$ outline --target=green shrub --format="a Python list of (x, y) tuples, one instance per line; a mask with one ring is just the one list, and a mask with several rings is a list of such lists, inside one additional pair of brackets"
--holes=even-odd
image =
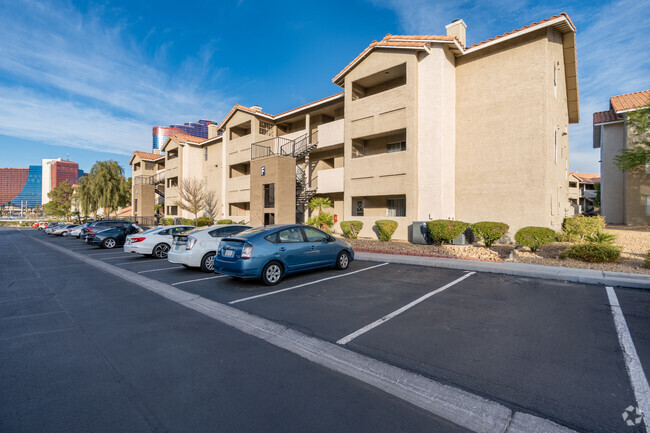
[(556, 234), (552, 229), (544, 227), (538, 227), (530, 226), (520, 229), (515, 235), (515, 240), (518, 244), (529, 247), (534, 253), (540, 246), (550, 244), (555, 240)]
[(222, 219), (217, 221), (217, 224), (234, 224), (233, 220), (229, 219)]
[(479, 240), (483, 241), (486, 247), (489, 247), (502, 237), (506, 235), (509, 229), (508, 225), (504, 223), (484, 221), (485, 222), (479, 222), (471, 225), (471, 229), (475, 237)]
[(182, 218), (181, 220), (181, 224), (186, 225), (195, 225), (195, 220), (191, 219)]
[(439, 244), (445, 242), (449, 243), (465, 231), (470, 224), (461, 221), (449, 220), (434, 220), (426, 223), (429, 234), (434, 243)]
[(199, 217), (196, 222), (196, 226), (200, 227), (204, 226), (208, 226), (212, 225), (214, 221), (213, 218), (205, 217)]
[(561, 259), (567, 257), (588, 262), (607, 263), (616, 261), (620, 257), (621, 249), (612, 245), (604, 243), (595, 243), (592, 242), (588, 243), (576, 244), (560, 255)]
[(334, 224), (334, 216), (326, 212), (322, 212), (317, 215), (311, 217), (307, 219), (306, 225), (311, 225), (327, 232), (331, 234), (331, 228)]
[(346, 238), (357, 239), (360, 232), (363, 227), (363, 222), (359, 221), (342, 221), (340, 224), (342, 230)]
[(645, 266), (648, 268), (650, 268), (650, 251), (648, 251), (645, 261)]
[(397, 221), (389, 220), (376, 220), (375, 224), (379, 233), (380, 241), (386, 242), (390, 240), (396, 229), (398, 225)]
[(616, 235), (602, 231), (599, 231), (595, 234), (586, 236), (585, 238), (588, 242), (597, 243), (613, 244), (616, 239)]
[(171, 218), (161, 218), (160, 223), (164, 226), (172, 225), (173, 223), (173, 219)]
[(605, 227), (605, 219), (601, 216), (586, 217), (582, 215), (577, 215), (575, 216), (565, 218), (562, 225), (562, 233), (558, 236), (558, 240), (568, 242), (579, 242), (585, 240), (587, 236), (594, 236)]

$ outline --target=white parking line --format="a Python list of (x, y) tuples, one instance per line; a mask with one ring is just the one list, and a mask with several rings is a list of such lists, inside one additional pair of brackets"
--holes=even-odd
[(150, 270), (141, 271), (137, 272), (139, 274), (152, 272), (169, 270), (178, 269), (182, 269), (183, 267), (184, 266), (180, 266), (178, 267), (174, 267), (162, 268)]
[(89, 252), (86, 254), (90, 257), (119, 257), (116, 255), (117, 253), (126, 254), (122, 251), (112, 251), (114, 252), (104, 253), (93, 253)]
[(606, 288), (609, 301), (612, 311), (614, 321), (620, 344), (623, 350), (623, 355), (628, 373), (637, 402), (637, 407), (646, 418), (644, 420), (646, 431), (650, 433), (650, 387), (633, 342), (617, 297), (613, 288), (608, 286)]
[[(136, 255), (132, 255), (128, 253), (124, 253), (122, 250), (122, 256), (111, 255), (110, 257), (105, 257), (100, 260), (109, 260), (117, 258), (130, 257), (136, 257)], [(92, 257), (96, 257), (98, 256), (92, 255), (88, 255)]]
[(194, 282), (200, 281), (213, 279), (226, 277), (226, 275), (218, 275), (218, 276), (196, 279), (174, 283), (170, 284), (173, 286)]
[(417, 299), (395, 311), (368, 325), (348, 335), (337, 341), (337, 344), (343, 345), (346, 344), (355, 338), (365, 333), (411, 308), (432, 296), (443, 291), (452, 286), (464, 280), (474, 274), (476, 272), (471, 272), (459, 278), (446, 285), (427, 294)]
[(113, 265), (132, 264), (136, 264), (144, 262), (154, 261), (158, 261), (161, 259), (135, 259), (137, 260), (132, 260), (127, 262), (113, 263)]
[(350, 275), (382, 266), (389, 264), (387, 263), (384, 263), (377, 265), (350, 272), (343, 274), (325, 278), (310, 282), (275, 291), (253, 296), (249, 297), (243, 298), (229, 302), (229, 304), (234, 304), (250, 300), (268, 296), (284, 292), (291, 290), (325, 281)]

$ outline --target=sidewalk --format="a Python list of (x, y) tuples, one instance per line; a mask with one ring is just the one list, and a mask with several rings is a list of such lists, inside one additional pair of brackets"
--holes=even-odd
[(576, 282), (591, 284), (600, 284), (608, 286), (617, 286), (635, 288), (650, 289), (650, 275), (625, 273), (562, 267), (557, 267), (509, 262), (502, 263), (446, 258), (410, 256), (405, 255), (359, 252), (354, 254), (356, 259), (361, 260), (407, 264), (494, 273), (537, 278)]

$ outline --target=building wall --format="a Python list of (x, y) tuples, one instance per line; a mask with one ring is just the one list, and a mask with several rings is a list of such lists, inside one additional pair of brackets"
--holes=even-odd
[[(222, 153), (223, 142), (221, 139), (211, 142), (205, 145), (203, 149), (201, 149), (202, 155), (202, 174), (208, 193), (213, 194), (218, 201), (215, 211), (216, 213), (217, 219), (221, 219), (223, 207), (223, 199), (221, 195), (222, 187), (222, 172), (223, 168)], [(207, 149), (207, 160), (204, 159), (204, 149)]]
[(471, 223), (484, 220), (505, 222), (510, 225), (511, 233), (522, 227), (531, 225), (557, 228), (560, 221), (551, 215), (551, 196), (557, 197), (556, 174), (551, 178), (549, 143), (553, 136), (549, 124), (559, 122), (557, 113), (550, 114), (548, 87), (550, 66), (549, 44), (547, 30), (541, 30), (456, 59), (456, 218)]
[[(29, 169), (25, 168), (0, 168), (0, 205), (10, 204), (26, 185), (29, 174)], [(20, 201), (17, 205), (20, 206)]]
[[(165, 217), (181, 217), (182, 213), (181, 209), (179, 208), (176, 215), (169, 213), (169, 208), (172, 206), (176, 206), (176, 202), (180, 199), (179, 194), (179, 189), (180, 183), (183, 177), (183, 153), (182, 146), (172, 140), (165, 148), (166, 159), (165, 162), (165, 196), (164, 213)], [(178, 181), (178, 186), (174, 187), (170, 187), (170, 180), (177, 177)], [(178, 156), (174, 158), (169, 159), (171, 152), (178, 150)]]
[[(645, 167), (639, 167), (625, 173), (624, 191), (625, 201), (625, 224), (632, 225), (650, 225), (650, 215), (646, 215), (646, 196), (650, 196), (650, 174), (646, 172)], [(625, 148), (631, 148), (638, 146), (641, 139), (627, 124), (625, 128), (626, 133)]]
[(625, 126), (621, 123), (601, 126), (601, 213), (608, 224), (625, 224), (625, 175), (613, 163), (614, 157), (625, 147)]
[[(295, 176), (286, 176), (287, 172), (295, 172), (296, 160), (291, 157), (274, 155), (266, 158), (259, 158), (251, 161), (250, 192), (250, 224), (254, 226), (264, 225), (264, 213), (274, 213), (275, 224), (294, 224), (296, 219), (296, 189)], [(264, 184), (274, 184), (274, 207), (264, 207)], [(261, 175), (263, 166), (264, 168), (264, 176)]]
[(28, 168), (28, 176), (24, 186), (22, 189), (13, 201), (14, 205), (20, 206), (22, 201), (24, 206), (31, 208), (41, 205), (42, 181), (42, 166), (38, 165), (33, 165)]
[(57, 187), (65, 181), (69, 182), (72, 185), (76, 184), (78, 180), (78, 175), (79, 171), (77, 163), (66, 161), (57, 161), (52, 165), (51, 174), (51, 188), (53, 189)]

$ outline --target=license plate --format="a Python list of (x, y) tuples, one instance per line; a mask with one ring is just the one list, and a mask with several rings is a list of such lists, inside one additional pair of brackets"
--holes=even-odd
[(177, 251), (180, 249), (180, 245), (175, 245), (174, 250)]
[(224, 250), (224, 256), (227, 257), (233, 257), (234, 255), (234, 250)]

